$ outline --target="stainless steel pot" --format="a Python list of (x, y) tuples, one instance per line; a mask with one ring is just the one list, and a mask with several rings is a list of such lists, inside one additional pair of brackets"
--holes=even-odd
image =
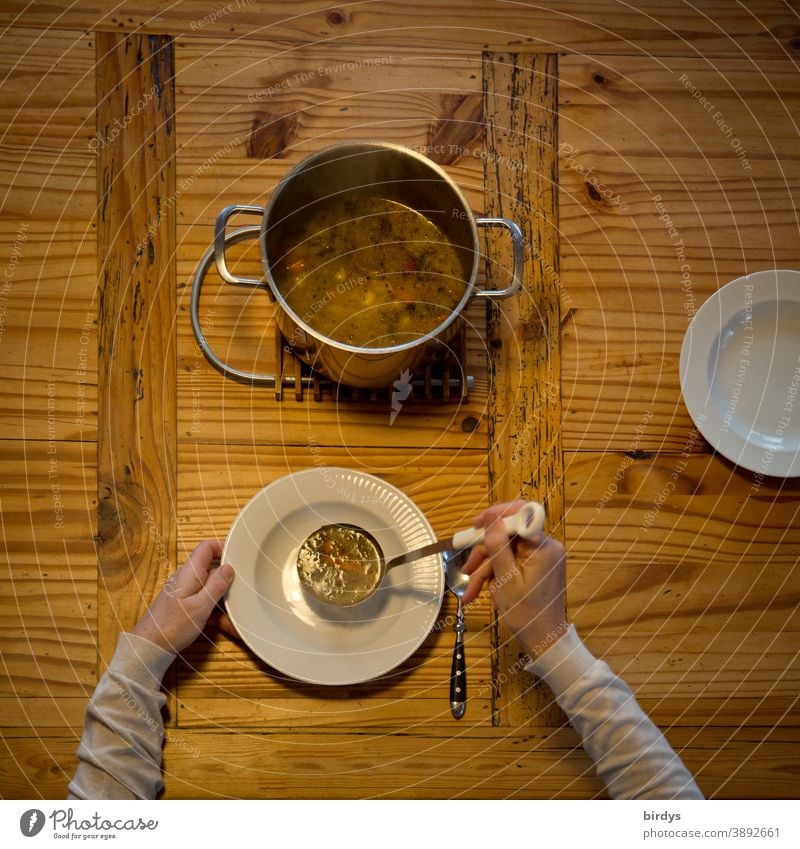
[[(275, 375), (245, 372), (231, 367), (211, 351), (200, 326), (199, 305), (202, 281), (213, 260), (223, 280), (237, 286), (267, 289), (279, 304), (278, 325), (293, 352), (319, 372), (337, 382), (357, 387), (377, 388), (392, 384), (404, 370), (412, 371), (421, 362), (432, 343), (445, 343), (454, 331), (454, 323), (471, 298), (502, 299), (520, 290), (523, 255), (523, 235), (517, 224), (505, 218), (475, 218), (459, 189), (440, 167), (414, 150), (387, 143), (350, 142), (334, 145), (303, 160), (282, 179), (266, 207), (235, 205), (223, 208), (216, 221), (214, 244), (201, 259), (193, 281), (190, 314), (195, 337), (208, 359), (221, 373), (242, 382), (275, 387), (278, 380)], [(287, 231), (319, 203), (341, 193), (356, 193), (394, 200), (421, 212), (443, 230), (451, 242), (460, 250), (466, 291), (446, 320), (430, 332), (410, 342), (385, 348), (361, 348), (327, 338), (290, 309), (271, 272), (286, 250)], [(502, 226), (510, 232), (513, 243), (513, 265), (511, 283), (502, 290), (480, 290), (476, 286), (480, 255), (477, 227)], [(260, 279), (236, 277), (229, 271), (226, 260), (226, 246), (258, 235), (266, 278)], [(230, 218), (238, 213), (262, 217), (261, 224), (226, 232)]]

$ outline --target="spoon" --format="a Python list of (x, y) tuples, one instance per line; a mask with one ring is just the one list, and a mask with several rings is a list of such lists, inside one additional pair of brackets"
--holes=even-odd
[(466, 706), (466, 694), (467, 678), (463, 636), (466, 629), (463, 605), (462, 600), (469, 584), (470, 578), (460, 570), (466, 557), (463, 550), (448, 553), (444, 555), (445, 572), (445, 579), (448, 590), (453, 594), (457, 601), (457, 615), (454, 629), (456, 636), (451, 667), (450, 688), (450, 706), (453, 717), (459, 720), (465, 714)]
[[(480, 528), (468, 528), (458, 532), (452, 536), (395, 557), (387, 562), (377, 541), (368, 531), (353, 525), (341, 523), (325, 525), (310, 535), (300, 547), (297, 558), (297, 568), (301, 584), (318, 601), (338, 607), (348, 607), (362, 603), (377, 592), (388, 570), (435, 554), (461, 553), (484, 541), (484, 530)], [(530, 539), (540, 532), (546, 519), (543, 507), (535, 502), (527, 502), (514, 514), (502, 520), (508, 535)]]

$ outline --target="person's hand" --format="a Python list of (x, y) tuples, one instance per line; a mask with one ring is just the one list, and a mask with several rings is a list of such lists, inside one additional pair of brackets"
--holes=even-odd
[(516, 537), (510, 540), (502, 522), (503, 517), (515, 513), (525, 502), (519, 501), (492, 507), (475, 519), (474, 526), (485, 528), (485, 543), (474, 547), (464, 567), (471, 580), (463, 601), (467, 604), (476, 598), (485, 582), (489, 582), (489, 590), (500, 617), (530, 655), (535, 658), (565, 634), (568, 628), (565, 609), (566, 551), (561, 543), (541, 533), (529, 541)]
[(183, 565), (169, 577), (163, 589), (131, 632), (148, 640), (165, 649), (177, 653), (191, 644), (199, 635), (219, 601), (231, 585), (234, 575), (234, 569), (227, 564), (212, 569), (213, 560), (218, 560), (222, 552), (222, 543), (217, 540), (207, 540), (197, 546)]

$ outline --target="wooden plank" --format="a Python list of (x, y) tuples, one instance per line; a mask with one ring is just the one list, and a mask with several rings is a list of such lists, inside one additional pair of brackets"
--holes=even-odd
[(23, 224), (40, 223), (43, 230), (66, 225), (81, 225), (88, 232), (95, 210), (95, 156), (91, 144), (94, 131), (94, 41), (91, 35), (54, 29), (45, 33), (38, 30), (16, 27), (1, 36), (3, 48), (0, 52), (0, 75), (3, 80), (3, 100), (0, 106), (0, 151), (0, 214), (15, 230)]
[[(3, 98), (0, 104), (0, 125), (4, 130), (2, 138), (4, 158), (13, 152), (21, 154), (34, 150), (49, 152), (55, 161), (62, 152), (69, 151), (80, 155), (87, 165), (95, 158), (90, 142), (95, 133), (94, 36), (87, 32), (78, 33), (55, 27), (46, 31), (16, 25), (0, 36), (3, 48), (0, 52), (0, 75), (3, 81)], [(55, 207), (49, 198), (51, 218), (57, 221), (62, 210)]]
[[(443, 64), (441, 56), (433, 56), (417, 47), (404, 46), (377, 54), (372, 48), (343, 43), (288, 45), (269, 41), (232, 44), (227, 38), (185, 38), (177, 41), (180, 107), (178, 184), (192, 194), (219, 203), (216, 188), (230, 184), (228, 191), (253, 200), (260, 199), (299, 158), (337, 141), (363, 137), (403, 144), (421, 150), (445, 166), (460, 164), (460, 174), (478, 201), (480, 197), (480, 58), (459, 56)], [(186, 223), (191, 206), (179, 220)]]
[[(269, 194), (289, 169), (305, 156), (340, 141), (364, 138), (401, 144), (427, 154), (440, 163), (464, 191), (469, 204), (479, 213), (483, 202), (480, 56), (447, 60), (411, 46), (376, 54), (374, 49), (336, 42), (292, 46), (270, 42), (231, 43), (227, 38), (184, 39), (177, 42), (178, 96), (178, 224), (212, 224), (219, 210), (230, 203), (266, 204)], [(256, 219), (243, 217), (240, 223), (254, 223)]]
[[(573, 731), (556, 732), (544, 737), (509, 735), (507, 728), (501, 737), (484, 736), (476, 743), (462, 739), (409, 734), (326, 735), (324, 742), (314, 735), (229, 735), (179, 730), (171, 731), (164, 753), (167, 798), (362, 798), (366, 796), (406, 798), (603, 798), (603, 786), (593, 774), (590, 761), (578, 748)], [(701, 738), (695, 729), (670, 731), (668, 736), (708, 797), (724, 799), (794, 798), (798, 742), (768, 728), (737, 731), (704, 729)], [(4, 799), (63, 798), (76, 765), (77, 739), (73, 736), (38, 738), (27, 736), (4, 738), (0, 772), (0, 794)]]
[(375, 54), (375, 49), (336, 41), (291, 46), (270, 42), (232, 42), (227, 38), (187, 38), (177, 41), (178, 99), (178, 150), (179, 223), (212, 223), (217, 211), (229, 203), (264, 203), (280, 178), (302, 157), (337, 142), (357, 138), (398, 143), (423, 151), (445, 166), (467, 193), (469, 202), (482, 203), (482, 186), (480, 122), (482, 108), (479, 55), (446, 58), (409, 46)]
[(708, 247), (719, 253), (740, 253), (744, 246), (767, 249), (791, 243), (798, 227), (795, 200), (800, 183), (800, 159), (794, 154), (795, 118), (800, 102), (796, 84), (796, 66), (790, 61), (725, 60), (710, 66), (705, 58), (685, 59), (626, 57), (567, 57), (560, 66), (559, 141), (562, 241), (576, 250), (588, 244), (637, 245), (644, 251), (663, 246), (693, 252), (696, 247)]
[(179, 725), (184, 728), (256, 728), (260, 730), (277, 728), (310, 729), (315, 727), (327, 729), (350, 728), (366, 729), (373, 728), (448, 728), (462, 732), (482, 722), (491, 722), (491, 705), (490, 690), (484, 689), (484, 697), (469, 697), (469, 711), (457, 727), (450, 713), (448, 681), (429, 698), (351, 698), (334, 701), (325, 698), (259, 699), (225, 698), (195, 699), (183, 701), (179, 704), (180, 716)]
[(0, 395), (0, 439), (94, 439), (96, 338), (93, 296), (96, 283), (93, 219), (94, 209), (95, 155), (89, 145), (94, 129), (94, 45), (90, 35), (55, 30), (44, 33), (38, 30), (17, 28), (1, 37), (6, 49), (0, 52), (3, 93), (0, 112), (2, 163), (0, 167), (0, 242), (5, 246), (0, 290), (0, 373), (3, 379)]
[(8, 263), (0, 284), (0, 439), (91, 440), (96, 438), (97, 319), (94, 298), (96, 283), (96, 252), (94, 234), (89, 222), (15, 221), (0, 218), (0, 243), (9, 246)]
[[(326, 391), (322, 401), (316, 402), (309, 391), (299, 403), (291, 392), (284, 395), (284, 400), (278, 403), (272, 390), (235, 383), (219, 374), (206, 360), (192, 332), (188, 314), (191, 280), (195, 265), (213, 237), (210, 229), (198, 227), (188, 232), (181, 229), (178, 269), (181, 286), (178, 298), (178, 439), (188, 442), (217, 443), (223, 439), (228, 443), (322, 446), (335, 445), (416, 446), (419, 451), (428, 448), (472, 449), (486, 447), (487, 363), (482, 339), (483, 305), (474, 302), (466, 309), (468, 356), (467, 369), (476, 381), (466, 400), (454, 395), (448, 403), (433, 403), (410, 397), (394, 418), (389, 391), (379, 401), (350, 400), (347, 392)], [(207, 277), (200, 303), (201, 320), (212, 349), (234, 366), (267, 374), (276, 372), (274, 305), (263, 291), (250, 292), (222, 283), (214, 270)], [(235, 267), (240, 274), (259, 274), (260, 263), (255, 244), (244, 249)]]
[[(603, 798), (604, 790), (570, 728), (543, 736), (508, 733), (508, 729), (485, 729), (471, 737), (439, 738), (424, 733), (380, 734), (375, 729), (363, 734), (289, 735), (282, 731), (273, 735), (218, 733), (177, 729), (170, 731), (164, 754), (165, 798), (362, 798), (366, 796), (406, 798)], [(666, 734), (709, 798), (793, 798), (798, 745), (791, 732), (770, 728), (720, 729), (672, 729)], [(0, 761), (0, 795), (5, 799), (63, 798), (76, 765), (77, 738), (73, 735), (41, 738), (28, 734), (20, 737), (4, 736)]]
[(328, 447), (322, 458), (313, 446), (287, 446), (278, 454), (271, 445), (203, 445), (179, 444), (179, 485), (178, 489), (179, 557), (183, 557), (202, 539), (213, 537), (224, 538), (237, 514), (256, 492), (279, 477), (304, 469), (325, 466), (346, 467), (376, 475), (404, 491), (429, 518), (437, 534), (446, 535), (470, 525), (472, 518), (483, 508), (487, 494), (485, 453), (481, 451), (465, 451), (454, 453), (432, 450), (422, 453), (406, 448), (360, 447), (356, 457), (349, 447)]
[[(694, 427), (681, 397), (679, 377), (680, 350), (690, 319), (713, 292), (735, 278), (768, 267), (796, 267), (800, 261), (799, 247), (791, 244), (768, 249), (746, 247), (730, 253), (705, 247), (693, 249), (685, 271), (671, 248), (655, 246), (643, 250), (636, 246), (595, 245), (562, 249), (559, 285), (562, 311), (562, 400), (564, 412), (562, 433), (565, 451), (684, 451)], [(693, 440), (690, 450), (696, 453), (707, 449), (703, 438)]]
[[(98, 237), (100, 288), (99, 301), (98, 458), (99, 534), (99, 654), (106, 663), (114, 650), (119, 630), (131, 626), (175, 564), (175, 530), (174, 509), (176, 446), (174, 317), (175, 313), (175, 227), (173, 207), (168, 201), (174, 194), (174, 76), (171, 38), (99, 34), (97, 46), (98, 130), (102, 137), (98, 162), (98, 191), (100, 198)], [(114, 121), (121, 118), (125, 129), (115, 133)], [(142, 91), (155, 92), (145, 103)]]
[(0, 632), (3, 648), (0, 669), (0, 696), (17, 698), (38, 697), (56, 698), (84, 696), (95, 680), (96, 574), (94, 547), (94, 501), (90, 494), (94, 480), (94, 453), (81, 443), (0, 440), (0, 465), (4, 470), (0, 482)]
[[(522, 292), (491, 307), (487, 335), (492, 381), (489, 403), (489, 479), (491, 504), (521, 497), (536, 500), (546, 505), (549, 533), (563, 539), (563, 471), (561, 451), (560, 360), (560, 308), (558, 288), (558, 210), (556, 156), (557, 57), (499, 53), (485, 55), (484, 70), (486, 128), (485, 144), (493, 159), (486, 159), (485, 184), (487, 215), (510, 218), (522, 226), (526, 242)], [(521, 649), (500, 622), (498, 630), (497, 680), (503, 682), (497, 693), (497, 721), (502, 725), (555, 724), (560, 720), (549, 693), (520, 671)], [(493, 263), (498, 255), (509, 268), (508, 234), (490, 233), (488, 253)]]
[(0, 697), (0, 726), (3, 730), (3, 736), (7, 735), (9, 728), (13, 736), (22, 736), (22, 729), (26, 729), (28, 734), (41, 734), (47, 729), (59, 728), (62, 735), (64, 727), (73, 727), (79, 734), (83, 726), (86, 707), (91, 691), (91, 686), (85, 696), (79, 697)]
[[(164, 762), (172, 777), (167, 786), (167, 797), (334, 798), (605, 798), (604, 790), (571, 729), (548, 738), (530, 738), (504, 730), (503, 737), (436, 738), (413, 735), (380, 734), (349, 736), (326, 733), (323, 737), (260, 738), (256, 735), (240, 735), (176, 732), (175, 745), (167, 744)], [(708, 741), (684, 746), (682, 736), (673, 730), (667, 734), (688, 766), (698, 774), (701, 788), (711, 798), (792, 798), (795, 789), (794, 766), (798, 747), (796, 740), (772, 741), (771, 729), (760, 729), (740, 741), (735, 733), (708, 732)], [(214, 762), (213, 779), (209, 780), (208, 761)]]
[(28, 26), (110, 31), (141, 29), (151, 33), (224, 35), (232, 41), (263, 37), (302, 42), (358, 41), (377, 45), (405, 43), (411, 38), (427, 50), (447, 50), (456, 41), (465, 52), (506, 48), (553, 52), (640, 52), (644, 54), (725, 55), (783, 55), (797, 52), (800, 28), (791, 8), (777, 0), (755, 0), (746, 6), (721, 4), (716, 0), (668, 5), (649, 0), (624, 5), (610, 0), (560, 0), (529, 5), (467, 0), (459, 5), (456, 26), (450, 5), (396, 0), (358, 7), (324, 8), (309, 0), (241, 3), (212, 9), (200, 0), (189, 0), (166, 7), (157, 0), (118, 3), (112, 8), (95, 0), (82, 0), (65, 8), (41, 1), (7, 0), (0, 14), (0, 24), (9, 25), (23, 19)]
[(629, 683), (655, 722), (694, 725), (709, 721), (717, 725), (799, 725), (800, 710), (797, 700), (800, 672), (796, 649), (800, 628), (800, 583), (795, 568), (800, 542), (800, 491), (796, 483), (772, 478), (760, 482), (716, 456), (685, 454), (569, 454), (566, 468), (569, 613), (591, 650), (606, 660)]

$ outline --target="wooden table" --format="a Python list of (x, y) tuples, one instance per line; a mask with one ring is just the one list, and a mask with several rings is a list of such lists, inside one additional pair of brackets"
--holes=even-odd
[[(778, 2), (712, 19), (687, 11), (638, 13), (610, 2), (550, 11), (467, 2), (455, 31), (442, 7), (390, 2), (316, 12), (250, 4), (211, 21), (207, 8), (189, 2), (152, 17), (147, 3), (107, 15), (82, 2), (56, 20), (46, 4), (34, 5), (3, 37), (3, 234), (9, 271), (0, 285), (4, 381), (0, 430), (3, 563), (2, 796), (61, 796), (71, 773), (86, 700), (117, 641), (199, 539), (224, 536), (239, 509), (259, 488), (289, 472), (328, 463), (377, 474), (410, 494), (442, 535), (465, 525), (488, 503), (522, 494), (547, 503), (550, 530), (569, 546), (568, 612), (589, 646), (621, 673), (711, 796), (796, 796), (800, 489), (795, 481), (756, 478), (709, 451), (682, 405), (677, 357), (688, 321), (713, 290), (741, 273), (771, 266), (798, 267), (797, 71), (800, 25)], [(390, 401), (275, 392), (228, 382), (205, 362), (187, 318), (190, 275), (212, 237), (215, 214), (228, 203), (264, 203), (281, 175), (308, 153), (353, 137), (414, 146), (444, 165), (477, 213), (518, 219), (527, 236), (524, 293), (488, 314), (471, 307), (467, 360), (476, 385), (465, 401), (410, 400), (390, 426)], [(212, 631), (183, 656), (167, 684), (166, 797), (590, 797), (604, 795), (591, 764), (545, 687), (522, 673), (519, 654), (482, 599), (468, 614), (469, 708), (464, 721), (451, 719), (447, 700), (452, 631), (438, 628), (399, 670), (371, 684), (325, 689), (287, 680), (224, 635)], [(237, 291), (209, 277), (201, 308), (213, 341), (237, 365), (270, 370), (276, 356), (272, 308), (264, 294)], [(501, 281), (510, 261), (503, 238), (491, 236), (485, 278)], [(238, 268), (258, 268), (253, 251), (242, 250)]]

